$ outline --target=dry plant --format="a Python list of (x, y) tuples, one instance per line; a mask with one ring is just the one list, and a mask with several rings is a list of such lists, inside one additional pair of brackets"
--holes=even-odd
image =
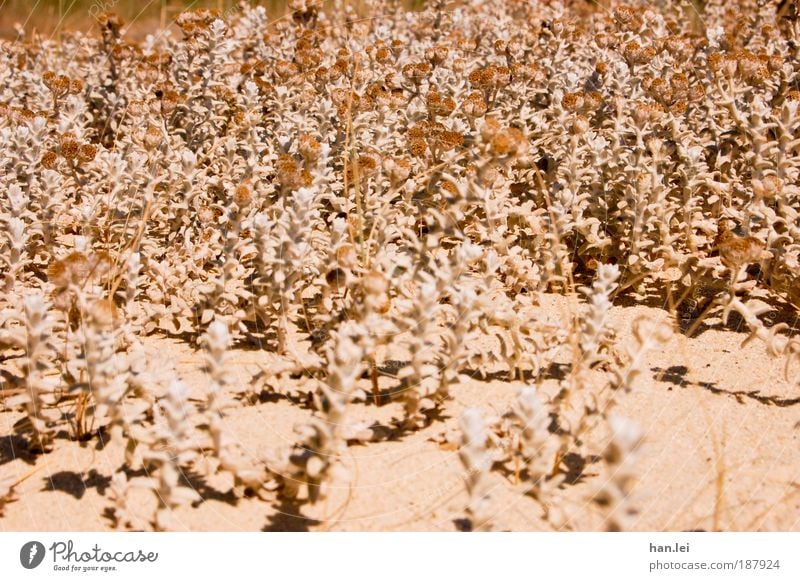
[[(442, 423), (467, 382), (492, 377), (522, 388), (515, 403), (493, 418), (476, 409), (463, 414), (458, 442), (469, 494), (468, 516), (474, 528), (489, 528), (488, 472), (504, 470), (549, 513), (567, 482), (567, 458), (602, 455), (613, 474), (596, 500), (613, 530), (630, 526), (629, 491), (638, 436), (610, 413), (647, 373), (646, 352), (734, 313), (770, 354), (785, 361), (787, 379), (800, 357), (800, 344), (786, 323), (771, 325), (766, 314), (800, 309), (800, 91), (800, 21), (797, 9), (778, 14), (776, 1), (707, 2), (701, 31), (680, 0), (607, 2), (608, 10), (577, 11), (570, 3), (487, 0), (406, 12), (399, 3), (363, 2), (361, 18), (348, 3), (336, 1), (327, 13), (314, 2), (290, 2), (287, 17), (270, 21), (265, 9), (245, 2), (223, 14), (207, 9), (181, 12), (174, 27), (133, 43), (116, 14), (97, 14), (98, 34), (69, 33), (44, 41), (30, 34), (0, 44), (0, 334), (4, 405), (22, 418), (13, 428), (33, 454), (48, 453), (64, 439), (110, 439), (125, 446), (125, 460), (113, 477), (113, 499), (118, 527), (169, 529), (172, 510), (199, 499), (185, 471), (228, 478), (237, 499), (254, 492), (264, 500), (316, 501), (347, 472), (343, 459), (350, 444), (404, 438)], [(310, 412), (291, 443), (261, 459), (249, 458), (227, 432), (226, 414), (278, 397)], [(169, 338), (203, 348), (204, 391), (195, 394), (144, 348), (150, 337)], [(674, 326), (638, 317), (630, 329), (612, 328), (611, 309), (647, 298), (666, 298)], [(270, 357), (250, 384), (233, 382), (230, 352), (246, 346)], [(156, 493), (157, 507), (151, 518), (132, 516), (126, 504), (130, 487), (142, 485)], [(548, 293), (566, 294), (569, 312), (560, 317), (541, 308)], [(615, 434), (608, 449), (599, 447), (608, 428)]]

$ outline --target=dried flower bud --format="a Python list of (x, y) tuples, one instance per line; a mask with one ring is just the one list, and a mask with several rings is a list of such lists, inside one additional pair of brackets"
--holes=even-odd
[(654, 122), (659, 120), (663, 116), (664, 108), (658, 104), (639, 104), (634, 110), (632, 116), (637, 125), (642, 126), (649, 122)]
[(650, 85), (649, 90), (658, 101), (663, 104), (670, 104), (673, 98), (673, 93), (667, 81), (662, 78), (655, 78)]
[(44, 168), (51, 170), (55, 170), (57, 166), (58, 162), (58, 158), (56, 153), (52, 151), (48, 151), (43, 154), (41, 159), (41, 163)]
[(426, 63), (417, 63), (413, 64), (408, 64), (403, 67), (402, 72), (407, 79), (416, 85), (420, 84), (425, 79), (430, 75), (432, 68), (430, 64)]
[(67, 76), (61, 75), (56, 78), (52, 83), (51, 91), (59, 96), (62, 96), (70, 91), (71, 81)]
[(436, 137), (438, 143), (443, 150), (448, 151), (464, 144), (464, 136), (462, 133), (455, 131), (444, 131), (439, 134)]
[(82, 163), (88, 163), (92, 161), (95, 157), (97, 153), (97, 146), (90, 144), (85, 144), (80, 146), (78, 157), (78, 161)]
[(622, 54), (629, 66), (647, 63), (655, 57), (655, 50), (651, 47), (642, 47), (635, 41), (631, 41), (624, 46)]
[(437, 116), (441, 116), (445, 117), (450, 115), (456, 107), (455, 102), (452, 98), (448, 97), (443, 98), (437, 89), (431, 89), (426, 96), (426, 103), (429, 114), (433, 117)]
[(571, 129), (574, 134), (579, 135), (585, 133), (590, 128), (590, 124), (589, 119), (582, 115), (577, 115), (572, 124)]
[(472, 118), (482, 117), (487, 111), (487, 106), (481, 93), (477, 91), (471, 93), (463, 103), (461, 108), (465, 115)]
[(238, 208), (243, 209), (247, 208), (252, 203), (252, 193), (249, 184), (241, 184), (234, 190), (233, 201)]
[(73, 138), (65, 136), (61, 141), (60, 148), (61, 155), (68, 160), (73, 160), (77, 158), (80, 151), (80, 147), (78, 142)]
[(161, 144), (163, 136), (162, 137), (162, 132), (157, 126), (151, 126), (146, 130), (143, 141), (148, 151), (153, 151)]
[(374, 55), (375, 60), (380, 63), (385, 63), (391, 58), (392, 54), (388, 47), (381, 45), (375, 50)]
[(631, 7), (624, 5), (617, 7), (614, 11), (614, 19), (622, 28), (629, 29), (634, 25), (637, 19), (636, 12)]
[(418, 138), (412, 138), (409, 142), (409, 149), (411, 154), (416, 157), (420, 157), (426, 153), (427, 149), (427, 145), (424, 139)]
[(582, 109), (584, 102), (583, 93), (579, 92), (574, 92), (572, 93), (566, 93), (562, 98), (562, 105), (566, 110), (571, 111), (576, 111)]
[(52, 91), (53, 90), (56, 78), (56, 74), (52, 71), (47, 71), (42, 75), (42, 79), (45, 86)]
[(358, 165), (359, 173), (362, 179), (374, 176), (377, 171), (378, 166), (378, 162), (375, 156), (367, 154), (359, 156), (357, 161)]

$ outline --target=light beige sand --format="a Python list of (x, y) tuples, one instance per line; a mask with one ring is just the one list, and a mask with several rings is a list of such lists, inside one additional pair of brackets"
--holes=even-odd
[[(746, 335), (712, 320), (694, 339), (675, 333), (669, 343), (646, 356), (649, 375), (640, 378), (633, 393), (620, 396), (619, 413), (636, 421), (646, 432), (646, 443), (639, 456), (640, 479), (634, 494), (640, 510), (636, 530), (800, 530), (800, 395), (783, 378), (782, 361), (770, 359), (758, 341), (739, 347)], [(488, 413), (505, 411), (522, 383), (476, 377), (455, 391), (455, 399), (445, 405), (444, 419), (399, 440), (350, 446), (342, 463), (351, 476), (338, 478), (331, 496), (316, 505), (296, 508), (273, 497), (236, 499), (228, 490), (231, 482), (212, 479), (198, 488), (205, 501), (175, 512), (175, 525), (182, 530), (248, 531), (269, 530), (357, 530), (361, 531), (456, 530), (466, 502), (461, 466), (453, 446), (442, 444), (444, 433), (454, 430), (461, 411), (476, 406)], [(100, 449), (97, 439), (82, 444), (59, 438), (55, 451), (30, 462), (27, 456), (16, 458), (15, 440), (7, 437), (19, 415), (5, 410), (0, 415), (0, 479), (34, 473), (17, 487), (18, 500), (7, 506), (0, 530), (103, 530), (112, 527), (106, 512), (111, 505), (108, 486), (111, 474), (123, 464), (123, 452), (115, 441)], [(225, 419), (231, 435), (254, 458), (262, 458), (271, 448), (295, 442), (293, 427), (312, 413), (282, 397), (231, 410)], [(494, 471), (492, 496), (495, 530), (553, 530), (553, 526), (542, 519), (542, 508), (508, 477)], [(579, 482), (566, 485), (557, 494), (563, 530), (591, 530), (602, 525), (585, 500), (598, 479), (596, 465), (588, 464)], [(144, 344), (155, 354), (167, 355), (177, 374), (201, 395), (205, 380), (199, 353), (191, 346), (174, 339), (148, 337)], [(266, 352), (239, 350), (234, 353), (236, 380), (245, 385), (273, 356)], [(614, 307), (611, 319), (623, 341), (637, 315), (668, 319), (664, 310), (642, 306)], [(399, 403), (380, 407), (354, 403), (352, 414), (385, 423), (400, 415)], [(146, 521), (153, 512), (153, 496), (148, 491), (137, 491), (132, 503)], [(564, 308), (564, 298), (549, 296), (541, 308), (526, 314), (535, 316)], [(392, 378), (381, 378), (382, 385), (389, 386)]]

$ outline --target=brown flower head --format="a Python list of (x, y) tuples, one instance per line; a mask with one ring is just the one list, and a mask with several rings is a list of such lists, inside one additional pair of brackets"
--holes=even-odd
[(56, 170), (58, 162), (58, 157), (56, 153), (52, 151), (48, 151), (43, 154), (41, 159), (41, 163), (44, 168), (51, 170)]
[(84, 144), (80, 146), (78, 154), (78, 161), (82, 163), (88, 163), (92, 161), (95, 157), (97, 153), (97, 146), (90, 144)]
[(68, 160), (73, 160), (77, 158), (80, 152), (80, 145), (73, 135), (69, 134), (66, 134), (62, 136), (60, 143), (60, 152), (63, 157)]

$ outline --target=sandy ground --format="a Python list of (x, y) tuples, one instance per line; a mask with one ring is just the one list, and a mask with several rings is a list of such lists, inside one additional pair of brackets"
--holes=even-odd
[[(800, 530), (800, 394), (783, 379), (783, 361), (770, 359), (758, 341), (739, 347), (746, 334), (712, 319), (692, 340), (675, 333), (669, 343), (647, 355), (648, 376), (641, 377), (633, 393), (621, 396), (617, 412), (636, 421), (647, 433), (638, 461), (640, 480), (634, 492), (640, 512), (636, 530)], [(399, 440), (350, 446), (342, 462), (351, 476), (339, 478), (326, 501), (299, 509), (274, 497), (235, 499), (223, 478), (193, 481), (204, 501), (176, 511), (174, 522), (180, 530), (249, 531), (269, 530), (456, 531), (466, 502), (461, 466), (453, 446), (442, 444), (445, 434), (453, 431), (464, 408), (476, 406), (488, 413), (505, 411), (523, 382), (506, 382), (500, 373), (475, 377), (455, 391), (455, 399), (446, 404), (443, 419)], [(109, 488), (110, 475), (123, 464), (123, 452), (116, 441), (100, 447), (96, 439), (82, 444), (60, 438), (54, 451), (33, 461), (18, 449), (19, 441), (9, 437), (18, 414), (3, 410), (0, 415), (0, 478), (30, 476), (17, 487), (19, 500), (7, 505), (0, 530), (95, 531), (111, 528)], [(231, 435), (250, 456), (260, 459), (271, 449), (295, 441), (294, 427), (312, 412), (283, 397), (276, 397), (230, 410), (225, 418)], [(553, 530), (553, 525), (542, 519), (542, 508), (510, 477), (492, 472), (495, 530)], [(559, 529), (591, 530), (601, 525), (585, 499), (597, 482), (597, 465), (587, 464), (580, 477), (557, 492), (563, 518)], [(149, 336), (144, 342), (154, 356), (166, 356), (174, 372), (200, 394), (206, 382), (197, 349), (176, 339)], [(273, 355), (254, 349), (235, 351), (232, 368), (239, 383), (247, 386), (263, 365), (270, 365)], [(623, 340), (637, 315), (667, 320), (663, 309), (638, 305), (613, 308), (612, 321)], [(360, 403), (352, 406), (353, 415), (386, 423), (400, 414), (399, 404), (392, 403), (378, 408)], [(148, 491), (138, 491), (131, 501), (146, 520), (152, 514), (154, 498)], [(538, 312), (563, 308), (563, 298), (549, 296)], [(389, 377), (380, 379), (382, 386), (392, 385)]]

